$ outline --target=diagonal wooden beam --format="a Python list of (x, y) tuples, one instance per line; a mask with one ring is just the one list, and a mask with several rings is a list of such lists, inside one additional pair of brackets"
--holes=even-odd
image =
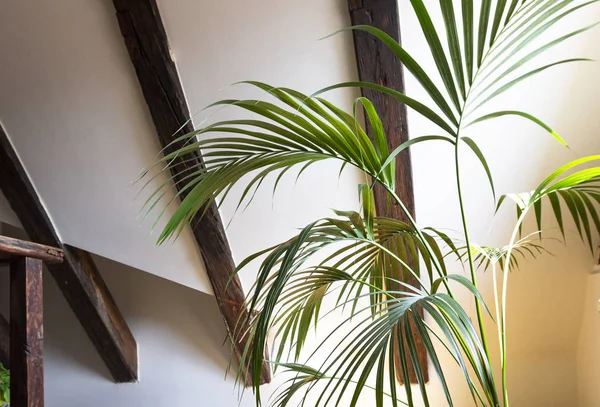
[[(145, 99), (152, 117), (157, 134), (163, 147), (168, 146), (172, 141), (176, 132), (178, 136), (193, 131), (188, 108), (160, 14), (155, 0), (113, 0), (117, 13), (118, 22)], [(236, 337), (235, 333), (246, 329), (237, 321), (247, 321), (247, 309), (244, 292), (238, 277), (233, 277), (235, 266), (223, 225), (216, 205), (212, 203), (206, 210), (203, 217), (193, 218), (193, 233), (201, 251), (208, 276), (231, 339)], [(202, 155), (198, 152), (194, 152), (177, 159), (178, 163), (171, 168), (178, 189), (185, 186), (185, 182), (178, 182), (202, 165)], [(261, 384), (270, 382), (271, 378), (270, 366), (263, 362), (261, 380)], [(234, 351), (239, 359), (246, 346), (246, 340), (239, 340), (234, 343)], [(166, 154), (180, 148), (183, 144), (174, 144), (165, 150)], [(185, 197), (187, 193), (183, 191), (181, 199)]]
[[(376, 83), (404, 93), (403, 67), (397, 57), (380, 41), (366, 32), (353, 30), (355, 53), (360, 81)], [(371, 25), (381, 29), (400, 43), (400, 30), (398, 0), (348, 0), (349, 11), (352, 25)], [(381, 117), (390, 152), (408, 140), (407, 112), (404, 104), (389, 96), (369, 89), (362, 89), (362, 94), (370, 100)], [(415, 217), (415, 207), (410, 150), (406, 149), (398, 155), (396, 161), (396, 193), (401, 198), (413, 217)], [(379, 215), (383, 215), (407, 222), (407, 218), (398, 204), (388, 205), (388, 193), (381, 185), (376, 185), (374, 191), (376, 211)], [(418, 348), (418, 354), (424, 374), (428, 381), (427, 359), (425, 347), (419, 337), (415, 336)], [(416, 383), (416, 377), (413, 369), (409, 369), (410, 382)], [(407, 283), (417, 285), (415, 277), (409, 276)], [(367, 133), (372, 137), (371, 127), (367, 126)], [(399, 378), (402, 382), (401, 369), (397, 369)]]
[(110, 292), (88, 252), (63, 244), (56, 231), (53, 224), (1, 124), (0, 125), (0, 187), (23, 226), (30, 239), (38, 243), (59, 248), (64, 251), (64, 262), (60, 264), (49, 264), (48, 269), (103, 360), (116, 382), (136, 382), (138, 377), (138, 365), (137, 344)]

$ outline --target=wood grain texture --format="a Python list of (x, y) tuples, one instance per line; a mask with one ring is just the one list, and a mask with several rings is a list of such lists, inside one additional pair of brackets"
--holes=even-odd
[[(193, 131), (188, 108), (157, 5), (154, 0), (113, 0), (120, 28), (161, 144), (165, 147), (170, 144), (174, 137)], [(247, 320), (247, 309), (244, 293), (238, 276), (231, 278), (236, 267), (217, 207), (214, 203), (207, 208), (203, 217), (196, 216), (192, 221), (194, 237), (201, 251), (207, 273), (230, 336), (233, 341), (236, 336), (235, 329), (244, 329), (244, 325), (237, 322)], [(193, 152), (178, 159), (172, 170), (177, 187), (181, 189), (186, 184), (177, 182), (196, 170), (203, 163), (200, 152)], [(263, 362), (261, 384), (270, 382), (271, 378), (270, 366)], [(238, 358), (245, 347), (245, 340), (241, 339), (234, 344), (234, 352)], [(166, 154), (180, 148), (183, 144), (174, 144), (165, 150)], [(181, 198), (187, 196), (185, 191)]]
[(44, 336), (43, 321), (43, 303), (42, 260), (25, 257), (13, 259), (10, 268), (10, 343), (11, 369), (10, 373), (11, 407), (44, 407), (43, 340)]
[[(376, 83), (404, 93), (404, 78), (402, 65), (396, 56), (380, 40), (365, 32), (353, 31), (355, 53), (360, 81)], [(397, 0), (348, 0), (349, 11), (352, 25), (372, 25), (382, 30), (400, 43), (399, 13)], [(408, 140), (407, 113), (405, 104), (385, 94), (368, 89), (362, 89), (362, 94), (372, 102), (380, 115), (385, 131), (390, 152)], [(396, 192), (411, 213), (415, 218), (415, 207), (410, 150), (406, 149), (396, 157)], [(387, 191), (377, 184), (374, 190), (376, 213), (382, 215), (408, 222), (407, 218), (398, 204), (388, 205)], [(419, 361), (428, 381), (427, 359), (425, 347), (419, 337), (415, 336), (417, 342)], [(410, 383), (416, 383), (416, 376), (411, 366), (409, 373)], [(413, 285), (418, 284), (413, 276), (409, 276), (407, 282)], [(400, 382), (405, 381), (401, 376), (401, 370), (397, 369)], [(371, 127), (367, 125), (367, 133), (372, 137)]]
[(0, 258), (7, 257), (28, 257), (43, 260), (45, 264), (62, 263), (64, 255), (62, 250), (57, 248), (22, 240), (8, 237), (0, 235)]
[(0, 315), (0, 362), (5, 368), (10, 369), (10, 325), (4, 316)]
[(138, 375), (138, 367), (137, 344), (120, 311), (88, 253), (63, 244), (57, 234), (46, 210), (39, 198), (4, 130), (0, 124), (0, 188), (18, 217), (30, 239), (41, 244), (60, 248), (63, 252), (64, 262), (59, 264), (49, 264), (48, 269), (75, 314), (105, 363), (116, 382), (136, 382)]

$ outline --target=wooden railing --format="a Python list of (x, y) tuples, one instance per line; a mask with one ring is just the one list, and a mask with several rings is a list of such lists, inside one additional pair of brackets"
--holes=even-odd
[(11, 238), (0, 236), (0, 263), (8, 263), (10, 267), (10, 373), (11, 407), (44, 407), (43, 340), (44, 334), (43, 325), (43, 288), (42, 269), (43, 263), (49, 264), (62, 263), (64, 255), (62, 250), (47, 246)]

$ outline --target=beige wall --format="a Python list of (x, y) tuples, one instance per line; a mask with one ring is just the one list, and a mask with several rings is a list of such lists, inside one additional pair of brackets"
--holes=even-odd
[[(594, 258), (578, 241), (574, 226), (570, 226), (567, 248), (557, 243), (546, 243), (556, 256), (545, 256), (536, 262), (522, 263), (522, 268), (511, 274), (509, 281), (508, 339), (509, 353), (509, 385), (511, 392), (511, 406), (578, 406), (578, 393), (587, 391), (578, 386), (582, 370), (589, 366), (597, 342), (585, 351), (591, 356), (577, 358), (578, 338), (581, 324), (598, 323), (597, 319), (583, 319), (582, 314), (590, 312), (590, 300), (583, 302), (588, 280), (587, 273), (594, 263)], [(570, 145), (570, 150), (561, 146), (541, 129), (523, 120), (506, 118), (471, 127), (466, 135), (476, 140), (486, 156), (493, 172), (497, 194), (530, 191), (555, 168), (580, 156), (600, 153), (598, 110), (600, 106), (600, 77), (597, 63), (564, 65), (521, 83), (502, 96), (483, 112), (510, 109), (528, 111), (550, 124)], [(424, 225), (433, 225), (453, 231), (461, 231), (458, 206), (445, 204), (456, 198), (452, 154), (445, 145), (417, 146), (413, 152), (413, 159), (418, 220)], [(493, 217), (493, 204), (483, 171), (473, 155), (465, 151), (461, 155), (469, 224), (476, 242), (500, 246), (507, 243), (514, 220), (514, 210), (506, 210)], [(554, 48), (537, 62), (530, 65), (531, 69), (549, 62), (576, 56), (598, 59), (597, 29)], [(406, 48), (429, 68), (435, 70), (408, 0), (400, 0), (401, 24)], [(600, 16), (600, 7), (593, 6), (555, 26), (534, 46), (538, 46), (567, 32), (597, 21)], [(409, 114), (409, 128), (412, 136), (435, 133), (436, 129), (415, 114)], [(491, 275), (480, 273), (480, 283), (485, 296), (491, 300)], [(414, 79), (408, 76), (407, 85), (410, 95), (427, 100)], [(557, 236), (556, 226), (551, 222), (546, 225), (547, 236)], [(600, 296), (599, 290), (590, 289), (589, 296)], [(459, 387), (459, 394), (467, 396), (465, 387)], [(534, 230), (531, 221), (528, 229)]]
[(600, 316), (598, 310), (598, 301), (600, 301), (600, 275), (591, 275), (587, 277), (586, 288), (583, 298), (584, 303), (583, 316), (579, 338), (579, 343), (577, 355), (579, 407), (592, 407), (600, 405), (600, 386), (598, 386), (598, 378), (600, 374), (600, 353), (598, 349), (600, 345)]

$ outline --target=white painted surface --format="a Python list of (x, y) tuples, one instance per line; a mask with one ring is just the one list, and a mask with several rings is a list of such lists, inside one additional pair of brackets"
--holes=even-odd
[[(235, 406), (230, 383), (222, 381), (226, 358), (218, 347), (224, 335), (212, 301), (200, 302), (196, 293), (139, 273), (103, 263), (102, 270), (140, 343), (142, 382), (138, 385), (113, 386), (105, 380), (105, 371), (89, 344), (73, 349), (66, 332), (81, 332), (61, 299), (49, 288), (50, 307), (56, 306), (59, 315), (50, 316), (50, 324), (66, 328), (58, 332), (48, 331), (48, 406), (75, 407), (85, 401), (88, 406), (187, 405)], [(257, 95), (246, 87), (219, 89), (240, 79), (257, 79), (309, 92), (331, 83), (356, 77), (349, 35), (316, 42), (322, 36), (348, 24), (345, 0), (285, 2), (275, 0), (203, 2), (162, 0), (160, 6), (192, 111), (196, 111), (218, 98)], [(510, 278), (509, 320), (510, 382), (513, 406), (590, 406), (581, 400), (594, 400), (592, 355), (598, 342), (591, 338), (584, 346), (578, 333), (596, 322), (585, 316), (590, 298), (599, 296), (595, 286), (588, 286), (587, 271), (593, 259), (571, 234), (568, 248), (550, 245), (557, 257), (544, 257), (537, 263), (530, 262)], [(492, 124), (473, 127), (471, 134), (480, 142), (494, 172), (498, 193), (531, 190), (549, 171), (578, 156), (600, 152), (599, 123), (596, 119), (600, 104), (600, 77), (597, 63), (559, 67), (519, 86), (498, 101), (497, 106), (527, 109), (548, 122), (570, 143), (572, 150), (565, 150), (541, 130), (521, 120), (501, 119)], [(255, 203), (235, 217), (227, 230), (236, 260), (285, 238), (315, 218), (330, 214), (329, 208), (357, 209), (356, 186), (361, 177), (350, 169), (337, 181), (337, 164), (325, 163), (306, 172), (294, 188), (292, 174), (276, 195), (272, 206), (269, 187), (258, 194)], [(415, 149), (413, 156), (418, 219), (422, 225), (461, 230), (455, 198), (451, 151), (432, 144)], [(463, 170), (469, 220), (476, 242), (495, 245), (506, 244), (514, 212), (504, 210), (489, 229), (493, 208), (483, 172), (475, 158), (464, 153)], [(98, 116), (112, 123), (124, 108), (138, 113), (141, 97), (133, 88), (130, 70), (108, 68), (97, 78), (104, 93), (118, 81), (124, 106), (107, 105), (85, 118), (103, 128)], [(400, 0), (404, 44), (429, 69), (433, 68), (407, 0)], [(553, 59), (581, 55), (599, 59), (594, 32), (567, 43), (548, 55)], [(118, 30), (108, 11), (111, 2), (97, 3), (88, 2), (71, 3), (70, 12), (87, 16), (86, 30), (94, 27), (90, 13), (104, 18)], [(449, 378), (457, 406), (471, 405), (461, 377), (449, 363)], [(117, 52), (124, 67), (127, 62), (118, 38), (103, 31), (106, 37), (97, 38), (96, 51)], [(556, 32), (597, 20), (600, 12), (596, 7), (551, 31)], [(409, 112), (411, 136), (427, 134), (432, 128), (416, 115)], [(77, 43), (67, 17), (61, 15), (64, 41)], [(349, 109), (354, 93), (333, 94), (330, 99)], [(236, 204), (232, 199), (221, 209), (226, 223), (231, 221)], [(483, 294), (490, 298), (490, 273), (479, 276)], [(96, 196), (122, 197), (113, 183)], [(412, 96), (423, 97), (410, 76), (406, 85)], [(104, 150), (111, 137), (104, 140), (93, 137), (95, 149)], [(44, 62), (52, 68), (55, 56), (46, 46)], [(433, 405), (444, 405), (432, 382)], [(146, 118), (130, 126), (151, 131)], [(87, 203), (87, 190), (68, 192)], [(62, 111), (66, 126), (79, 126), (71, 122), (72, 112)], [(253, 274), (251, 270), (241, 277), (247, 285)], [(34, 30), (50, 24), (41, 17)], [(82, 61), (78, 63), (95, 66), (103, 61)], [(55, 184), (42, 186), (50, 196)], [(135, 174), (144, 161), (138, 167), (120, 169)], [(4, 106), (0, 100), (0, 117), (5, 121)], [(37, 48), (31, 42), (28, 59)], [(24, 126), (28, 121), (22, 117), (17, 124)], [(91, 124), (86, 130), (101, 132)], [(49, 28), (44, 38), (55, 35)], [(492, 332), (490, 344), (497, 343)], [(69, 137), (82, 136), (79, 130)], [(225, 111), (224, 118), (236, 114)], [(247, 399), (242, 406), (253, 405)]]
[[(52, 279), (46, 277), (44, 285), (45, 325), (44, 344), (45, 362), (45, 406), (50, 407), (125, 407), (162, 406), (193, 407), (203, 406), (226, 407), (238, 406), (238, 394), (234, 389), (234, 376), (225, 374), (229, 359), (229, 344), (222, 345), (226, 334), (222, 320), (213, 297), (158, 277), (97, 257), (96, 262), (138, 342), (141, 374), (139, 384), (113, 384), (109, 373)], [(8, 317), (8, 274), (4, 268), (0, 268), (0, 313)], [(239, 407), (253, 407), (252, 394), (247, 394)]]
[[(227, 108), (212, 116), (200, 110), (216, 100), (231, 98), (247, 99), (264, 98), (265, 94), (247, 85), (227, 86), (242, 80), (258, 80), (277, 86), (292, 87), (308, 94), (329, 84), (356, 79), (356, 73), (351, 36), (338, 36), (322, 41), (318, 39), (350, 24), (345, 1), (317, 0), (298, 2), (262, 0), (245, 3), (235, 0), (225, 0), (217, 2), (199, 2), (195, 0), (158, 1), (191, 111), (195, 113), (196, 125), (206, 119), (213, 121), (249, 116), (241, 110)], [(338, 182), (339, 162), (321, 162), (308, 169), (294, 186), (296, 176), (293, 171), (283, 179), (273, 201), (271, 189), (275, 176), (259, 191), (253, 204), (234, 215), (239, 195), (244, 187), (243, 183), (224, 204), (221, 211), (235, 259), (239, 262), (247, 256), (290, 237), (300, 228), (316, 219), (332, 215), (331, 208), (358, 209), (357, 183), (361, 182), (360, 173), (349, 167)], [(353, 99), (359, 94), (352, 91), (344, 91), (330, 95), (332, 100), (351, 112)], [(250, 270), (240, 274), (244, 286), (252, 285), (254, 273)]]
[[(246, 87), (220, 88), (241, 79), (259, 79), (277, 86), (291, 86), (308, 93), (334, 82), (355, 78), (350, 35), (340, 35), (321, 42), (311, 41), (347, 24), (345, 1), (296, 4), (263, 0), (244, 7), (234, 0), (208, 4), (182, 0), (178, 2), (161, 2), (162, 13), (191, 108), (196, 112), (212, 101), (229, 97), (248, 98), (258, 94)], [(537, 262), (530, 262), (511, 277), (509, 292), (509, 347), (511, 366), (509, 381), (514, 406), (576, 405), (578, 368), (576, 355), (587, 270), (591, 257), (571, 233), (568, 247), (549, 245), (557, 257), (543, 257)], [(479, 142), (492, 167), (498, 193), (525, 191), (532, 188), (551, 171), (566, 162), (582, 155), (600, 152), (600, 140), (595, 136), (600, 126), (594, 119), (600, 106), (597, 64), (576, 64), (557, 68), (523, 83), (494, 103), (494, 109), (522, 109), (536, 114), (556, 129), (570, 144), (571, 150), (564, 149), (542, 130), (523, 120), (507, 118), (470, 128), (468, 133)], [(301, 227), (318, 217), (329, 214), (328, 208), (352, 209), (357, 207), (355, 188), (361, 177), (350, 169), (338, 183), (336, 179), (337, 164), (325, 163), (304, 174), (294, 189), (291, 175), (271, 205), (271, 193), (268, 182), (249, 208), (234, 217), (235, 199), (228, 200), (221, 211), (226, 222), (232, 219), (228, 233), (236, 260), (291, 235), (293, 227)], [(430, 144), (414, 149), (413, 158), (417, 211), (419, 223), (459, 231), (461, 227), (456, 197), (452, 152), (443, 146)], [(475, 240), (483, 244), (502, 245), (507, 243), (514, 217), (514, 211), (503, 211), (494, 221), (492, 201), (483, 171), (475, 157), (463, 150), (461, 156), (469, 223)], [(435, 69), (408, 0), (400, 0), (404, 44), (429, 71)], [(557, 47), (533, 66), (572, 56), (599, 57), (594, 42), (596, 31)], [(596, 6), (555, 27), (546, 39), (593, 22), (600, 14)], [(447, 357), (448, 375), (458, 405), (470, 405), (470, 398), (460, 373)], [(412, 137), (432, 133), (436, 129), (410, 111), (409, 124)], [(349, 109), (354, 93), (331, 94), (332, 100)], [(411, 95), (423, 100), (428, 99), (409, 75), (406, 86)], [(487, 298), (491, 298), (491, 274), (480, 274), (480, 286)], [(432, 383), (433, 405), (444, 402)], [(489, 319), (490, 344), (497, 343), (492, 323)], [(253, 271), (249, 270), (241, 279), (247, 284), (252, 281)], [(217, 117), (234, 117), (236, 113), (225, 111)], [(548, 298), (554, 295), (560, 296), (560, 306)], [(205, 113), (197, 113), (196, 123), (207, 117)], [(463, 272), (457, 264), (453, 271)]]
[[(100, 0), (62, 0), (55, 2), (36, 1), (6, 2), (0, 14), (0, 50), (5, 57), (0, 65), (0, 117), (37, 189), (41, 195), (58, 230), (65, 242), (205, 292), (212, 292), (190, 231), (186, 229), (176, 244), (166, 244), (159, 248), (155, 246), (156, 235), (150, 235), (151, 221), (140, 226), (137, 217), (144, 200), (134, 198), (138, 189), (129, 186), (142, 168), (152, 163), (160, 148), (117, 24), (112, 2)], [(159, 179), (149, 187), (160, 185), (164, 179)]]

